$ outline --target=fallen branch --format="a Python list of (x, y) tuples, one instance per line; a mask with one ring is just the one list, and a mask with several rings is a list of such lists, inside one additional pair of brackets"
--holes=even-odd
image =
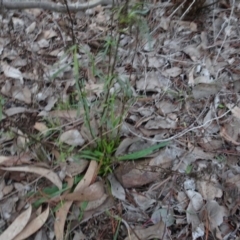
[(72, 12), (76, 12), (85, 10), (100, 5), (108, 5), (113, 3), (113, 0), (93, 0), (86, 3), (80, 3), (68, 4), (68, 6), (59, 3), (55, 3), (46, 1), (40, 1), (42, 0), (36, 1), (32, 0), (28, 1), (10, 0), (2, 0), (0, 4), (0, 7), (4, 7), (3, 8), (8, 10), (15, 9), (26, 9), (39, 8), (44, 10), (48, 10), (56, 12), (67, 12), (67, 8)]

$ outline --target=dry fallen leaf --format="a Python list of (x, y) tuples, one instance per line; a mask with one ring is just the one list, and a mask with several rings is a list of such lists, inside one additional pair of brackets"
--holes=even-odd
[(240, 145), (240, 142), (235, 141), (230, 135), (229, 137), (229, 134), (227, 132), (225, 127), (222, 127), (220, 131), (220, 134), (223, 138), (231, 143), (232, 143), (238, 146)]
[(32, 206), (30, 205), (28, 209), (21, 213), (14, 221), (0, 236), (0, 240), (11, 240), (15, 238), (24, 228), (28, 222), (30, 218), (32, 211)]
[(190, 225), (191, 223), (192, 229), (192, 237), (194, 240), (200, 237), (204, 236), (205, 231), (204, 230), (204, 226), (202, 222), (200, 220), (198, 213), (203, 206), (204, 203), (202, 197), (198, 192), (190, 190), (187, 190), (186, 192), (188, 197), (190, 200), (187, 210), (187, 220)]
[[(69, 210), (73, 202), (74, 201), (68, 201), (63, 204), (63, 205), (56, 213), (56, 220), (54, 224), (54, 230), (56, 238), (56, 240), (63, 240), (64, 238), (64, 227), (67, 215), (69, 212)], [(91, 161), (89, 165), (88, 169), (83, 179), (79, 182), (74, 191), (79, 191), (79, 192), (83, 190), (90, 185), (95, 178), (96, 177), (98, 165), (96, 161)]]
[[(106, 200), (109, 196), (107, 194), (103, 194), (103, 196), (99, 199), (92, 201), (88, 202), (88, 204), (86, 208), (85, 207), (85, 211), (96, 211), (97, 213), (97, 210)], [(79, 203), (78, 204), (79, 206)]]
[(34, 173), (42, 176), (48, 179), (60, 189), (62, 189), (62, 183), (60, 179), (57, 174), (52, 171), (52, 170), (44, 168), (37, 167), (31, 166), (18, 166), (20, 167), (16, 167), (0, 168), (3, 170), (10, 171), (27, 172)]
[(29, 109), (24, 107), (14, 107), (7, 109), (3, 112), (8, 116), (12, 116), (16, 114), (27, 112), (37, 112), (37, 111), (33, 109)]
[(82, 137), (79, 131), (75, 129), (71, 129), (73, 130), (69, 130), (63, 133), (60, 137), (60, 141), (65, 143), (69, 145), (76, 146), (81, 146), (83, 145), (85, 141)]
[(108, 176), (108, 179), (111, 184), (111, 192), (113, 196), (123, 201), (127, 200), (126, 199), (126, 194), (124, 188), (122, 186), (117, 180), (113, 174), (112, 174)]
[(28, 153), (23, 153), (25, 154), (21, 154), (18, 156), (0, 156), (0, 165), (6, 166), (19, 165), (24, 164), (22, 163), (29, 164), (31, 159), (32, 159), (32, 156)]
[(22, 240), (26, 239), (34, 233), (41, 228), (46, 221), (49, 215), (49, 205), (44, 212), (43, 212), (38, 216), (34, 219), (30, 221), (27, 225), (14, 239), (15, 240)]
[(213, 183), (214, 182), (209, 182), (202, 180), (203, 181), (198, 181), (198, 190), (202, 195), (205, 200), (212, 200), (216, 198), (221, 198), (223, 193), (222, 189), (216, 186), (218, 185)]
[(34, 128), (40, 132), (45, 134), (46, 133), (48, 132), (48, 128), (44, 123), (40, 122), (36, 122), (34, 126)]
[(72, 202), (70, 201), (68, 201), (63, 204), (63, 205), (56, 213), (56, 219), (54, 223), (54, 231), (56, 239), (57, 240), (64, 240), (64, 227), (67, 215), (68, 215), (70, 208), (72, 204)]
[(121, 184), (124, 188), (131, 188), (143, 186), (143, 185), (148, 184), (154, 181), (159, 177), (159, 173), (151, 171), (151, 167), (148, 167), (149, 163), (149, 161), (139, 161), (135, 163), (130, 162), (126, 164), (122, 164), (116, 169), (115, 174), (115, 175), (117, 179)]
[(175, 77), (179, 76), (182, 72), (182, 69), (178, 67), (175, 67), (167, 69), (162, 72), (163, 76), (168, 77)]
[(75, 191), (72, 193), (66, 194), (63, 198), (64, 200), (71, 201), (94, 201), (101, 198), (103, 196), (104, 192), (104, 186), (102, 182), (96, 182), (87, 187), (81, 191)]
[(228, 213), (225, 207), (219, 205), (219, 203), (214, 200), (210, 200), (208, 201), (207, 201), (206, 205), (208, 216), (210, 222), (211, 230), (214, 231), (215, 229), (216, 228), (222, 224), (225, 216), (228, 216)]
[(164, 223), (162, 221), (152, 226), (147, 228), (135, 229), (134, 228), (134, 233), (130, 233), (132, 234), (124, 239), (125, 240), (137, 240), (142, 239), (146, 240), (150, 239), (159, 238), (163, 240), (169, 239), (166, 237), (167, 233), (165, 230), (166, 227)]
[(32, 99), (31, 98), (31, 93), (27, 86), (22, 87), (22, 86), (17, 85), (13, 87), (12, 88), (11, 93), (12, 91), (12, 96), (13, 98), (18, 100), (21, 101), (26, 102), (24, 103), (30, 104)]
[(22, 85), (24, 83), (23, 81), (23, 77), (21, 71), (15, 68), (11, 67), (11, 66), (4, 62), (1, 63), (3, 71), (5, 75), (5, 76), (16, 79), (19, 79)]
[(198, 49), (196, 45), (188, 45), (187, 47), (182, 50), (190, 57), (192, 61), (196, 62), (201, 56), (201, 52), (199, 48)]
[(234, 106), (234, 104), (226, 104), (226, 106), (230, 109), (232, 113), (236, 118), (240, 119), (240, 108), (238, 106)]

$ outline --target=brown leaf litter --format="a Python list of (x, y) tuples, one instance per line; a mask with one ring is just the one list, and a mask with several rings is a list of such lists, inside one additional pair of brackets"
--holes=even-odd
[[(113, 173), (104, 178), (97, 175), (100, 165), (95, 161), (77, 157), (77, 153), (89, 146), (94, 146), (94, 140), (85, 124), (86, 110), (80, 106), (73, 63), (74, 59), (72, 52), (67, 50), (75, 40), (79, 47), (76, 57), (80, 64), (79, 79), (85, 79), (87, 103), (90, 107), (90, 123), (97, 137), (100, 131), (99, 113), (104, 108), (98, 104), (105, 90), (101, 75), (107, 74), (107, 66), (114, 61), (113, 57), (102, 53), (110, 30), (117, 36), (117, 23), (111, 19), (111, 8), (101, 6), (72, 14), (49, 12), (41, 9), (13, 10), (1, 13), (0, 56), (1, 77), (0, 82), (0, 205), (1, 212), (0, 225), (0, 239), (114, 239), (168, 239), (239, 239), (239, 210), (240, 206), (239, 127), (240, 112), (239, 97), (240, 83), (238, 21), (240, 13), (240, 4), (236, 1), (220, 0), (213, 4), (211, 0), (188, 1), (150, 1), (146, 6), (149, 11), (138, 19), (147, 23), (149, 29), (138, 36), (135, 25), (121, 33), (117, 62), (115, 69), (116, 78), (110, 90), (110, 94), (116, 94), (118, 98), (114, 104), (114, 116), (118, 118), (125, 96), (121, 93), (125, 86), (134, 97), (124, 113), (124, 121), (119, 132), (112, 130), (112, 136), (120, 135), (121, 141), (113, 157)], [(144, 149), (167, 140), (168, 145), (139, 161), (126, 161), (116, 162), (117, 157)]]

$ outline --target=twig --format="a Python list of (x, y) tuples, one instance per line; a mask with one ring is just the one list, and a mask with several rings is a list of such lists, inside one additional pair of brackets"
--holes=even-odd
[[(56, 12), (67, 12), (67, 8), (66, 5), (61, 4), (57, 3), (58, 4), (48, 1), (40, 1), (40, 2), (32, 0), (28, 1), (7, 0), (6, 0), (2, 0), (2, 2), (1, 6), (6, 9), (8, 10), (13, 9), (26, 9), (39, 8), (44, 10), (48, 10)], [(76, 12), (86, 10), (95, 7), (99, 5), (108, 5), (113, 3), (113, 1), (111, 0), (93, 0), (91, 1), (86, 3), (82, 3), (70, 4), (68, 6), (69, 11), (72, 12)]]
[(195, 3), (196, 0), (193, 0), (192, 2), (185, 11), (182, 15), (180, 19), (181, 21), (183, 19), (190, 9)]
[(74, 27), (74, 23), (73, 20), (71, 16), (71, 11), (70, 13), (69, 5), (67, 1), (68, 0), (64, 0), (65, 5), (67, 9), (67, 13), (68, 13), (71, 24), (71, 28), (72, 40), (74, 46), (76, 42), (76, 41), (74, 33), (74, 29), (73, 31)]
[[(218, 54), (215, 59), (214, 64), (216, 64), (219, 56), (224, 44), (225, 43), (228, 36), (227, 32), (226, 34), (225, 32), (225, 36), (221, 46), (219, 50), (218, 49)], [(228, 21), (228, 23), (226, 29), (229, 28), (233, 13), (233, 11), (235, 4), (235, 0), (233, 0), (233, 3), (230, 15)]]
[(191, 127), (193, 124), (187, 129), (173, 136), (166, 139), (159, 140), (155, 139), (153, 139), (141, 136), (134, 132), (127, 126), (126, 126), (131, 133), (136, 136), (140, 138), (148, 141), (157, 142), (164, 142), (173, 140), (177, 138), (181, 137), (187, 133), (194, 130), (205, 127), (207, 124), (211, 124), (212, 121), (217, 120), (222, 118), (232, 111), (232, 109), (229, 109), (229, 110), (220, 116), (218, 117), (213, 118), (207, 121), (203, 124), (199, 126), (193, 127), (191, 129)]

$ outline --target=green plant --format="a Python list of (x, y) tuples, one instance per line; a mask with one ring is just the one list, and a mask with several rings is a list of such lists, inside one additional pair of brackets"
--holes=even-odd
[[(99, 145), (104, 148), (84, 150), (79, 153), (77, 157), (82, 158), (90, 160), (94, 160), (98, 162), (99, 162), (100, 167), (99, 172), (99, 174), (104, 176), (112, 172), (113, 166), (113, 164), (118, 162), (121, 161), (134, 160), (138, 160), (143, 158), (151, 154), (155, 151), (166, 146), (169, 142), (163, 142), (152, 146), (145, 149), (121, 156), (117, 157), (114, 157), (113, 154), (115, 150), (115, 143), (113, 140), (111, 145), (108, 145), (107, 146), (108, 142), (104, 142), (105, 146)], [(103, 149), (105, 150), (109, 150), (106, 152), (102, 151)], [(103, 141), (101, 141), (102, 145)]]
[(225, 105), (224, 104), (220, 104), (219, 103), (218, 108), (223, 109), (225, 108)]
[[(133, 98), (130, 85), (128, 80), (122, 78), (115, 69), (119, 59), (118, 52), (120, 41), (120, 37), (122, 33), (131, 32), (132, 27), (134, 26), (137, 33), (142, 33), (142, 35), (148, 33), (148, 28), (146, 22), (140, 17), (148, 12), (148, 10), (144, 10), (142, 4), (136, 4), (133, 6), (129, 6), (129, 1), (127, 0), (122, 7), (113, 9), (112, 20), (116, 19), (118, 23), (117, 25), (118, 29), (115, 33), (111, 30), (109, 35), (106, 36), (102, 52), (100, 52), (98, 56), (102, 56), (109, 61), (106, 62), (106, 71), (103, 71), (97, 67), (96, 59), (91, 53), (87, 53), (90, 60), (90, 64), (91, 74), (97, 78), (99, 82), (103, 83), (103, 93), (100, 99), (94, 103), (89, 103), (87, 99), (86, 85), (87, 81), (80, 74), (81, 67), (78, 57), (78, 47), (75, 45), (71, 47), (70, 51), (72, 52), (75, 83), (77, 91), (77, 97), (79, 100), (77, 108), (80, 112), (83, 108), (84, 112), (84, 124), (88, 130), (92, 141), (89, 147), (85, 150), (80, 150), (79, 157), (91, 160), (95, 160), (99, 162), (99, 174), (104, 176), (111, 172), (113, 163), (115, 160), (120, 161), (138, 159), (148, 155), (158, 148), (166, 145), (166, 143), (157, 144), (147, 149), (115, 159), (114, 157), (114, 153), (120, 142), (120, 128), (126, 114), (129, 106), (134, 99)], [(93, 116), (97, 119), (98, 129), (94, 128), (91, 124)], [(98, 109), (94, 112), (94, 106)]]
[(216, 158), (219, 163), (226, 163), (227, 159), (225, 155), (223, 154), (219, 154), (221, 155), (217, 155)]
[[(105, 175), (112, 171), (112, 164), (115, 160), (113, 156), (120, 142), (120, 128), (130, 105), (134, 100), (132, 94), (131, 87), (128, 80), (119, 75), (115, 69), (119, 59), (118, 53), (121, 34), (131, 30), (134, 25), (138, 33), (148, 33), (147, 25), (140, 16), (146, 14), (148, 10), (144, 10), (142, 4), (136, 4), (133, 6), (129, 6), (129, 1), (126, 1), (122, 8), (114, 8), (112, 16), (112, 22), (114, 19), (118, 21), (116, 32), (110, 31), (110, 34), (106, 36), (103, 49), (99, 54), (109, 61), (105, 62), (106, 71), (101, 70), (96, 63), (96, 57), (88, 51), (89, 61), (91, 73), (99, 82), (103, 84), (103, 93), (100, 99), (93, 103), (88, 102), (86, 87), (87, 81), (80, 73), (82, 68), (78, 55), (79, 51), (79, 47), (74, 45), (68, 49), (62, 58), (72, 56), (73, 62), (73, 68), (76, 90), (75, 94), (73, 98), (79, 100), (72, 105), (70, 101), (58, 103), (55, 109), (63, 110), (68, 109), (77, 109), (78, 113), (84, 116), (84, 124), (89, 132), (89, 138), (91, 143), (88, 149), (80, 152), (80, 156), (89, 159), (93, 159), (99, 162), (99, 174)], [(138, 159), (147, 155), (153, 151), (154, 147), (123, 157), (116, 160), (124, 160)], [(74, 147), (69, 147), (57, 142), (56, 144), (60, 149), (60, 158), (64, 159), (74, 151)], [(48, 139), (61, 129), (56, 129), (61, 125), (57, 120), (48, 121), (51, 131), (48, 132)], [(56, 66), (56, 70), (52, 77), (52, 79), (61, 74), (68, 65), (61, 65), (60, 61)], [(97, 123), (97, 129), (92, 126), (93, 117)], [(81, 51), (87, 51), (81, 48)], [(158, 144), (156, 149), (160, 147)]]
[(0, 97), (0, 122), (3, 118), (3, 106), (5, 102), (4, 98), (1, 96)]
[(191, 173), (192, 171), (193, 166), (191, 165), (187, 165), (187, 167), (185, 171), (185, 172), (187, 175)]
[(117, 228), (114, 234), (113, 240), (117, 240), (118, 238), (119, 231), (122, 220), (122, 218), (117, 215), (113, 215), (108, 209), (106, 212), (109, 217), (110, 215), (110, 217), (115, 219), (118, 223)]
[[(63, 187), (60, 191), (57, 186), (47, 187), (42, 190), (36, 191), (32, 191), (26, 194), (25, 198), (35, 199), (37, 199), (33, 201), (33, 205), (36, 209), (37, 208), (43, 203), (45, 203), (47, 202), (53, 198), (57, 196), (59, 196), (64, 192), (68, 190), (72, 190), (67, 186), (67, 183), (63, 183)], [(75, 176), (74, 179), (74, 184), (72, 188), (73, 190), (77, 184), (82, 180), (83, 176), (81, 175), (79, 176)], [(53, 212), (57, 211), (61, 206), (63, 203), (61, 200), (60, 202), (53, 210)], [(85, 206), (86, 202), (85, 205), (83, 202), (83, 206), (82, 209)], [(84, 210), (85, 208), (83, 209)]]
[(56, 186), (51, 187), (47, 187), (45, 188), (41, 191), (32, 191), (28, 193), (25, 197), (28, 198), (35, 198), (37, 199), (33, 202), (33, 206), (36, 208), (37, 208), (43, 203), (48, 202), (48, 200), (57, 196), (59, 196), (64, 192), (69, 189), (66, 183), (65, 184), (64, 182), (63, 187), (60, 191)]
[(84, 212), (88, 205), (88, 202), (86, 201), (82, 202), (81, 201), (80, 209), (80, 213), (78, 217), (79, 222), (81, 222), (82, 218), (83, 218)]

